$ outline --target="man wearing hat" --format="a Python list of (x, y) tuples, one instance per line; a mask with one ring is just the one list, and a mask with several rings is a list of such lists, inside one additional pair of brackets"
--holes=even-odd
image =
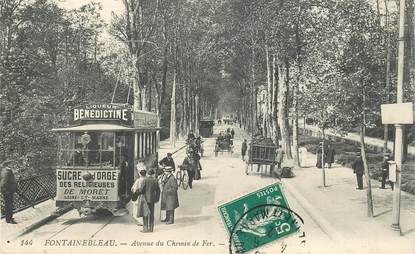
[(167, 175), (165, 179), (162, 183), (161, 204), (161, 210), (166, 210), (166, 219), (161, 222), (166, 222), (166, 224), (173, 224), (174, 222), (174, 211), (178, 206), (179, 208), (178, 192), (177, 194), (178, 187), (176, 179), (172, 173), (173, 169), (170, 167), (165, 167), (164, 170), (165, 171)]
[(1, 192), (3, 196), (4, 202), (6, 222), (12, 224), (16, 224), (15, 220), (13, 218), (13, 196), (17, 189), (17, 185), (14, 174), (11, 168), (12, 160), (7, 160), (2, 163), (2, 165), (0, 185)]
[(168, 166), (172, 168), (174, 173), (175, 171), (175, 165), (174, 161), (172, 157), (172, 153), (167, 153), (167, 156), (160, 161), (159, 164), (164, 167)]
[(357, 182), (357, 188), (355, 189), (362, 190), (363, 188), (363, 182), (364, 166), (363, 161), (361, 157), (360, 152), (355, 154), (357, 157), (352, 164), (352, 168), (354, 173), (356, 174)]
[(143, 231), (141, 231), (145, 233), (149, 232), (153, 232), (154, 226), (154, 204), (158, 202), (160, 198), (160, 189), (156, 178), (155, 177), (155, 173), (153, 169), (150, 169), (147, 174), (148, 175), (143, 181), (138, 191), (138, 193), (144, 195), (145, 201), (147, 203), (149, 210), (149, 214), (143, 216)]

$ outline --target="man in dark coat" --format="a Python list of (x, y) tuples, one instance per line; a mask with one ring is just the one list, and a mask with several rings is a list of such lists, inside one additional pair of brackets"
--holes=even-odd
[(2, 165), (0, 185), (1, 192), (3, 196), (4, 202), (4, 206), (5, 212), (6, 222), (12, 224), (16, 224), (15, 220), (13, 218), (13, 196), (17, 189), (17, 185), (14, 174), (11, 168), (11, 166), (13, 162), (12, 160), (7, 160), (2, 163)]
[(128, 162), (125, 155), (121, 155), (120, 164), (119, 162), (120, 172), (120, 178), (119, 191), (119, 195), (124, 197), (128, 194), (129, 186), (127, 182), (128, 176)]
[(234, 138), (235, 132), (233, 128), (232, 127), (230, 134), (231, 132), (231, 136), (233, 140)]
[(357, 157), (352, 164), (352, 168), (354, 173), (356, 174), (357, 180), (357, 185), (358, 185), (356, 189), (362, 190), (363, 188), (363, 182), (364, 166), (363, 161), (361, 157), (360, 153), (357, 154)]
[(247, 150), (247, 141), (245, 138), (242, 144), (241, 150), (242, 160), (244, 161)]
[(174, 222), (174, 211), (178, 206), (179, 208), (178, 192), (177, 194), (178, 187), (176, 179), (173, 175), (172, 172), (172, 168), (168, 166), (165, 170), (165, 171), (167, 175), (165, 179), (167, 179), (162, 182), (161, 205), (161, 210), (166, 210), (166, 219), (161, 221), (166, 223), (167, 224), (173, 224)]
[(335, 151), (333, 147), (329, 144), (328, 143), (327, 150), (325, 153), (326, 157), (325, 158), (325, 163), (327, 163), (329, 168), (331, 168), (331, 167), (334, 162)]
[(159, 164), (163, 166), (163, 167), (167, 166), (172, 167), (174, 173), (175, 171), (175, 164), (171, 153), (167, 153), (167, 156), (160, 161)]
[(153, 232), (154, 224), (154, 204), (159, 201), (160, 197), (160, 189), (157, 180), (154, 176), (155, 174), (154, 170), (150, 169), (148, 172), (148, 176), (144, 179), (138, 191), (139, 194), (144, 194), (145, 200), (146, 201), (149, 208), (150, 213), (148, 216), (144, 216), (143, 219), (143, 233), (152, 232)]

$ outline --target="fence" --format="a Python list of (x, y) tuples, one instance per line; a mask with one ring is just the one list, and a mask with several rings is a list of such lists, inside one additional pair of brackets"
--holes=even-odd
[[(17, 190), (14, 196), (14, 201), (13, 199), (14, 207), (14, 212), (20, 211), (30, 207), (34, 207), (35, 205), (52, 198), (53, 199), (56, 195), (56, 176), (54, 172), (53, 173), (49, 173), (18, 180), (17, 183)], [(4, 200), (2, 195), (0, 193), (0, 200), (2, 219), (4, 216)]]

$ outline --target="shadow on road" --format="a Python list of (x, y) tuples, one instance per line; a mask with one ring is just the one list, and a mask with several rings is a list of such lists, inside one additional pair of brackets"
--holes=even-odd
[(214, 198), (216, 190), (216, 186), (209, 184), (203, 183), (203, 174), (202, 176), (202, 180), (196, 181), (193, 182), (193, 189), (188, 189), (184, 191), (180, 191), (179, 196), (179, 200), (180, 206), (177, 211), (178, 217), (181, 215), (197, 215), (201, 214), (203, 207), (211, 206), (214, 202)]

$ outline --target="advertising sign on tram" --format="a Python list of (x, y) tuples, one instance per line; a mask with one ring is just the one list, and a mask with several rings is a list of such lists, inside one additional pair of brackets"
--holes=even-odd
[(118, 178), (120, 171), (118, 170), (91, 170), (86, 178), (84, 170), (60, 170), (58, 169), (56, 173), (57, 185), (57, 190), (56, 199), (60, 201), (81, 201), (85, 200), (96, 201), (118, 201)]
[(131, 111), (130, 107), (111, 104), (90, 104), (74, 108), (73, 113), (73, 121), (90, 120), (118, 120), (122, 122), (129, 123), (131, 120)]

